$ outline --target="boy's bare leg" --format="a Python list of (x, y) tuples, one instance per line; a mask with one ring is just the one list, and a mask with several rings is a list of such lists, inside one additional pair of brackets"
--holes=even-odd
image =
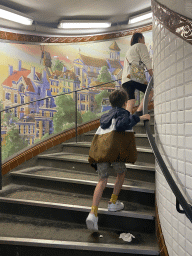
[[(98, 183), (96, 187), (93, 195), (93, 199), (92, 206), (94, 206), (98, 207), (104, 190), (107, 184), (108, 178), (100, 178)], [(94, 213), (93, 209), (92, 211), (91, 209), (91, 213)]]
[(86, 224), (88, 229), (94, 231), (98, 231), (98, 209), (99, 203), (101, 199), (103, 192), (107, 184), (108, 179), (107, 177), (105, 178), (100, 178), (98, 183), (95, 189), (93, 196), (93, 200), (91, 210), (86, 220)]
[(130, 99), (132, 100), (128, 100), (127, 103), (126, 110), (128, 110), (132, 115), (133, 109), (134, 105), (135, 107), (135, 101), (137, 100), (134, 99)]
[(121, 189), (124, 182), (125, 176), (125, 172), (121, 173), (118, 173), (117, 176), (116, 181), (114, 185), (113, 194), (115, 194), (117, 197), (119, 194)]

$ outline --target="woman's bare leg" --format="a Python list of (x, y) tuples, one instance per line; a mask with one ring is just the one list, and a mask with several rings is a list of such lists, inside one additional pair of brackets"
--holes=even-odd
[(126, 109), (127, 110), (132, 114), (133, 110), (134, 105), (135, 107), (135, 101), (137, 100), (134, 99), (130, 99), (132, 100), (128, 100), (127, 104)]
[[(137, 112), (144, 110), (143, 109), (143, 102), (144, 98), (143, 98), (138, 108), (137, 107)], [(150, 102), (153, 96), (153, 91), (152, 89), (149, 95), (148, 102)]]

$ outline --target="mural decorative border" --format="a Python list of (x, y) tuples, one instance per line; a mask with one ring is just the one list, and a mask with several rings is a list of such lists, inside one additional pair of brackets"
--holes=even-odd
[(152, 8), (153, 14), (163, 26), (167, 28), (168, 30), (184, 40), (189, 43), (192, 44), (192, 20), (175, 12), (171, 10), (165, 6), (159, 3), (155, 0), (152, 0)]
[(32, 35), (16, 33), (12, 32), (0, 31), (0, 39), (3, 40), (13, 41), (20, 42), (25, 43), (23, 42), (30, 43), (36, 43), (43, 44), (50, 43), (54, 44), (61, 43), (70, 43), (87, 42), (94, 41), (107, 40), (126, 36), (131, 35), (135, 32), (144, 32), (152, 30), (152, 25), (148, 25), (146, 26), (137, 28), (124, 31), (109, 33), (97, 35), (84, 36), (60, 37), (44, 36)]

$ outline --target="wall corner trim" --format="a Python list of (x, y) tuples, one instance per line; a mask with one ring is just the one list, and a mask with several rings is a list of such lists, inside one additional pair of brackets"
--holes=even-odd
[(19, 43), (42, 44), (49, 44), (70, 43), (75, 43), (88, 42), (97, 41), (108, 40), (131, 35), (136, 32), (140, 32), (140, 33), (152, 30), (152, 24), (148, 25), (132, 29), (129, 29), (122, 31), (108, 33), (96, 35), (82, 36), (53, 36), (43, 36), (28, 34), (24, 34), (13, 32), (7, 31), (4, 29), (0, 29), (0, 40), (17, 42)]
[(155, 208), (156, 224), (156, 235), (157, 237), (160, 250), (160, 256), (169, 256), (167, 248), (165, 242), (163, 234), (161, 227), (160, 221), (159, 217), (157, 204), (155, 204)]
[(152, 0), (152, 9), (154, 17), (155, 18), (166, 28), (171, 32), (173, 33), (187, 42), (191, 44), (192, 44), (192, 20), (171, 10), (164, 5), (161, 4), (156, 1), (157, 0)]

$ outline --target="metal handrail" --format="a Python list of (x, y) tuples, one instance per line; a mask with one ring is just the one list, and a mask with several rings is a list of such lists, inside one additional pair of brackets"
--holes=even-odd
[[(171, 174), (166, 165), (161, 155), (157, 146), (154, 138), (150, 129), (149, 120), (145, 121), (144, 120), (144, 124), (148, 138), (150, 144), (154, 154), (157, 162), (162, 172), (170, 187), (176, 198), (176, 208), (179, 213), (186, 214), (186, 215), (191, 222), (192, 222), (192, 206), (189, 199), (185, 193), (182, 187), (182, 186), (177, 178), (173, 173)], [(153, 76), (148, 84), (144, 97), (143, 111), (144, 115), (148, 113), (148, 98), (151, 90), (153, 86)], [(183, 210), (180, 209), (180, 205), (182, 206)]]
[(45, 97), (40, 99), (28, 102), (21, 104), (16, 105), (9, 108), (8, 108), (1, 110), (0, 109), (0, 114), (1, 112), (10, 111), (8, 110), (12, 109), (22, 106), (30, 104), (36, 102), (44, 100), (51, 98), (57, 97), (59, 96), (73, 93), (85, 90), (89, 90), (89, 89), (102, 86), (107, 84), (111, 84), (110, 83), (122, 80), (123, 79), (116, 79), (118, 80), (113, 80), (110, 82), (108, 82), (97, 85), (89, 87), (87, 87), (76, 90), (70, 92), (64, 93), (59, 94)]

